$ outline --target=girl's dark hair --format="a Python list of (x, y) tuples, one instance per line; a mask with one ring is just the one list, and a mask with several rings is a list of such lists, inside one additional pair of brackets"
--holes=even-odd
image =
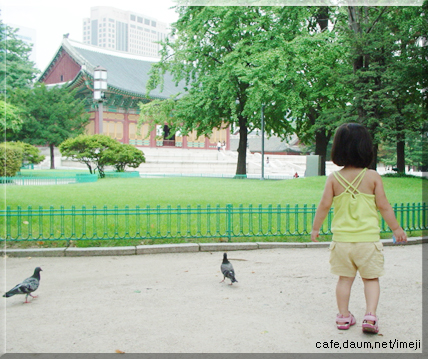
[(371, 137), (366, 127), (356, 123), (345, 123), (338, 127), (335, 134), (332, 147), (331, 158), (334, 163), (339, 166), (352, 166), (360, 168), (369, 167), (373, 160), (373, 145)]

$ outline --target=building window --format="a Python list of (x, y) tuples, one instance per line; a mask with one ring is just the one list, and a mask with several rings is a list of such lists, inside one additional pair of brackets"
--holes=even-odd
[(137, 22), (142, 23), (143, 22), (143, 18), (141, 17), (137, 17)]
[(130, 20), (135, 21), (136, 20), (136, 16), (131, 14), (130, 16)]
[(155, 21), (151, 21), (151, 25), (152, 27), (156, 27), (156, 22)]
[(63, 75), (60, 75), (60, 81), (63, 82), (64, 80)]

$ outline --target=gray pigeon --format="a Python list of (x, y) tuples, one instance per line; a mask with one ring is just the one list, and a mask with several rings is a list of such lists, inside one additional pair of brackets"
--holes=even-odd
[(224, 253), (223, 258), (223, 260), (221, 266), (221, 270), (224, 277), (224, 279), (220, 282), (223, 282), (227, 276), (231, 281), (230, 285), (231, 285), (235, 282), (238, 282), (235, 277), (235, 274), (234, 269), (232, 265), (228, 260), (227, 257), (227, 253)]
[(30, 296), (34, 298), (38, 297), (30, 294), (33, 292), (38, 288), (40, 280), (40, 271), (42, 271), (41, 267), (36, 267), (33, 275), (14, 287), (5, 294), (4, 293), (3, 297), (9, 297), (13, 296), (17, 294), (26, 294), (25, 301), (24, 303), (30, 303), (27, 301), (27, 297)]

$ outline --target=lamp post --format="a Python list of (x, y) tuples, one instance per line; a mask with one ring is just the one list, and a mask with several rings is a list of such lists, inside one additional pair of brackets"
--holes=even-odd
[(261, 109), (261, 150), (261, 180), (264, 180), (264, 131), (265, 133), (264, 126), (264, 104), (262, 104)]
[(96, 102), (98, 106), (98, 133), (103, 135), (103, 107), (104, 93), (107, 89), (107, 70), (100, 66), (94, 67), (94, 102)]

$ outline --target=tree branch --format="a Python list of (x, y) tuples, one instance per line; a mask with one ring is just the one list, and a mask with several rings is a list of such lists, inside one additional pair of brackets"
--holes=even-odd
[(374, 27), (380, 19), (385, 12), (385, 11), (390, 7), (387, 6), (383, 7), (383, 8), (381, 12), (377, 18), (372, 24), (371, 26), (367, 31), (367, 33), (370, 33)]

